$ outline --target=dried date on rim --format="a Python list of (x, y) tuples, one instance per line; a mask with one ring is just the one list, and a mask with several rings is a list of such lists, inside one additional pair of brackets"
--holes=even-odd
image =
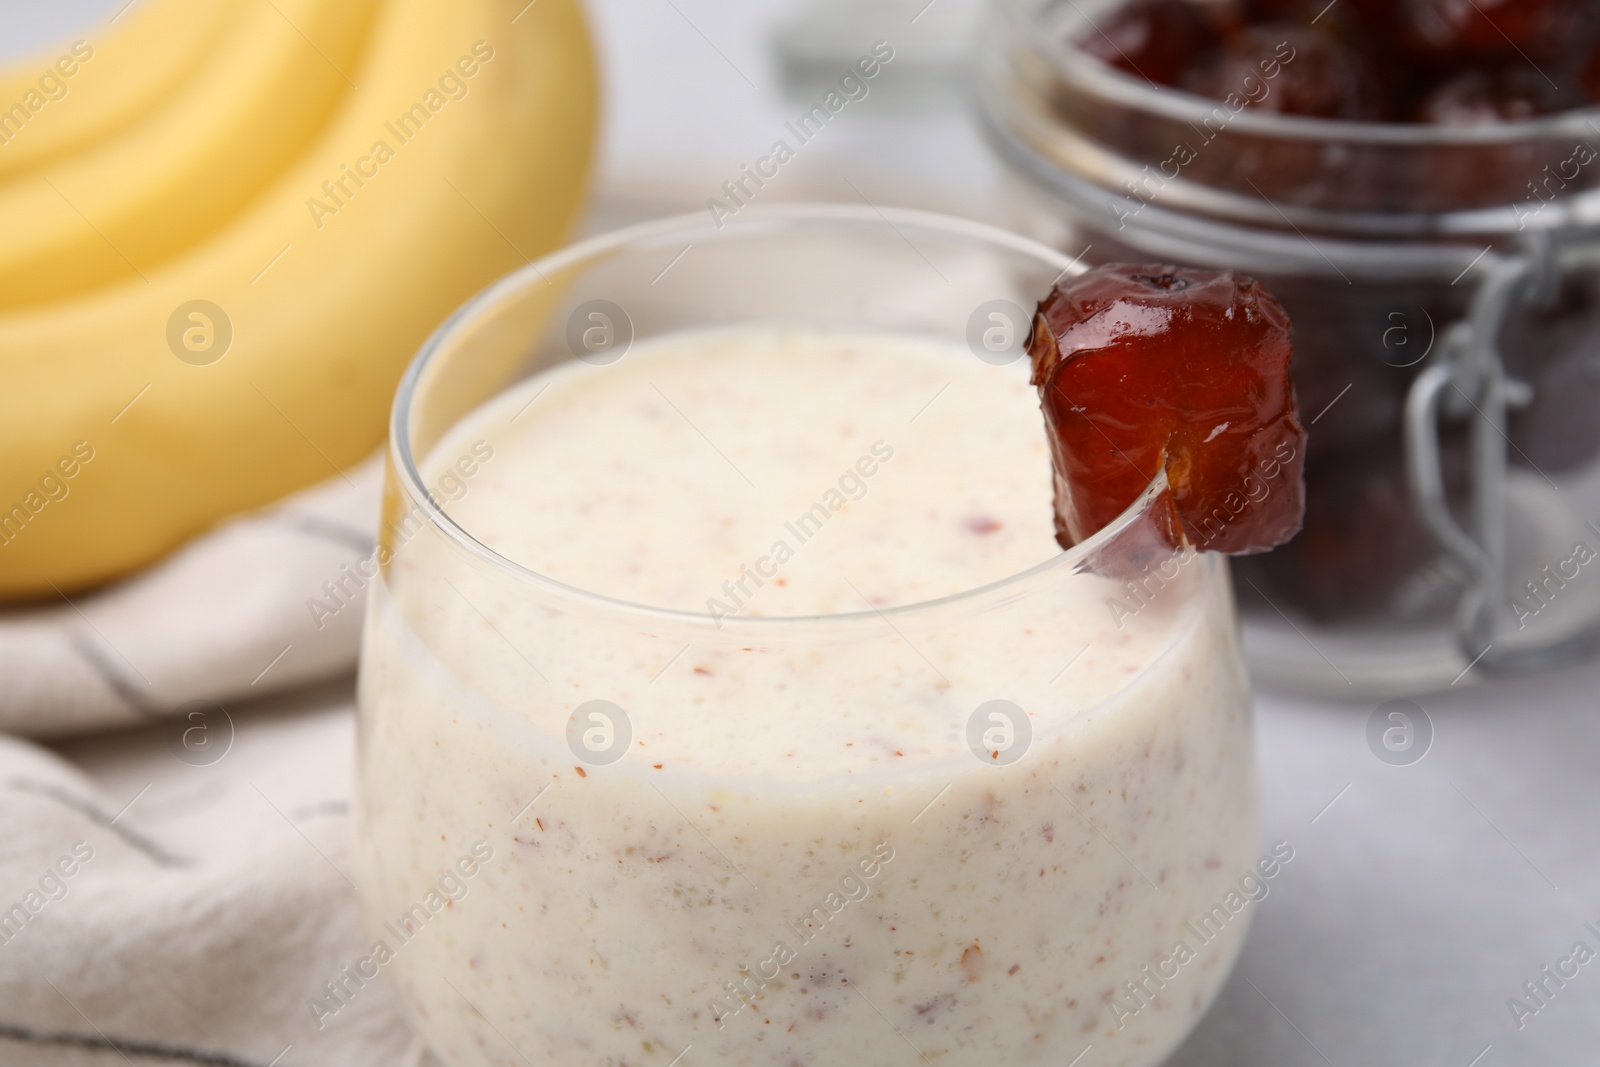
[(1057, 539), (1065, 549), (1084, 540), (1123, 513), (1163, 469), (1168, 477), (1175, 539), (1203, 551), (1243, 554), (1265, 551), (1289, 540), (1300, 528), (1304, 510), (1303, 464), (1305, 437), (1289, 372), (1292, 349), (1289, 320), (1281, 306), (1257, 281), (1230, 271), (1206, 271), (1162, 265), (1107, 264), (1059, 282), (1038, 306), (1028, 347), (1048, 433), (1054, 471)]

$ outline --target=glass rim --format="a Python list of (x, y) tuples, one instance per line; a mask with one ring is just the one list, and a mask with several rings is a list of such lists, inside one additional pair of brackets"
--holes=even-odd
[(485, 315), (537, 284), (551, 284), (547, 275), (632, 246), (670, 238), (673, 245), (692, 238), (700, 240), (831, 226), (849, 230), (872, 229), (901, 235), (901, 226), (920, 228), (1031, 255), (1063, 274), (1086, 268), (1053, 248), (999, 227), (959, 217), (911, 209), (823, 203), (799, 203), (748, 208), (736, 218), (712, 223), (699, 211), (641, 223), (579, 241), (530, 262), (495, 281), (458, 308), (426, 340), (403, 374), (391, 409), (388, 448), (393, 470), (413, 512), (420, 507), (428, 523), (457, 547), (518, 582), (601, 611), (693, 628), (710, 628), (725, 634), (743, 629), (768, 634), (789, 627), (825, 625), (835, 627), (931, 614), (968, 605), (983, 607), (1063, 569), (1070, 571), (1120, 536), (1152, 507), (1168, 486), (1164, 468), (1116, 519), (1072, 548), (1021, 571), (957, 593), (890, 607), (817, 615), (736, 616), (720, 620), (705, 612), (639, 603), (564, 582), (526, 566), (490, 548), (449, 515), (428, 490), (416, 460), (408, 423), (424, 373), (458, 336)]
[[(1435, 125), (1285, 115), (1245, 108), (1231, 116), (1228, 127), (1249, 134), (1295, 139), (1420, 148), (1494, 146), (1582, 133), (1599, 134), (1600, 104), (1532, 117), (1485, 125)], [(1064, 82), (1093, 96), (1176, 121), (1195, 122), (1213, 114), (1220, 101), (1167, 86), (1155, 85), (1105, 64), (1070, 42), (1042, 38), (1036, 32), (1037, 18), (1026, 6), (1039, 0), (998, 0), (997, 7), (1036, 51), (1050, 60), (1053, 72)]]

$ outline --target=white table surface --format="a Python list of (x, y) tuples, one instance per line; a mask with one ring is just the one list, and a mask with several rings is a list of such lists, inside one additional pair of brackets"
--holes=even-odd
[[(1518, 1030), (1506, 1002), (1581, 940), (1600, 951), (1585, 922), (1600, 922), (1600, 664), (1512, 682), (1462, 685), (1419, 701), (1436, 733), (1428, 755), (1410, 767), (1387, 766), (1368, 749), (1365, 726), (1377, 702), (1312, 702), (1262, 692), (1257, 701), (1265, 841), (1287, 840), (1297, 855), (1258, 906), (1240, 965), (1211, 1013), (1171, 1063), (1185, 1067), (1279, 1067), (1591, 1065), (1600, 1057), (1600, 959), (1584, 967)], [(786, 120), (809, 104), (806, 89), (787, 94), (769, 41), (804, 0), (590, 0), (606, 70), (608, 122), (592, 230), (651, 215), (698, 210), (742, 164), (764, 154)], [(968, 117), (959, 86), (913, 76), (959, 11), (909, 22), (926, 0), (858, 0), (890, 31), (869, 35), (894, 39), (903, 85), (885, 79), (803, 151), (762, 196), (910, 204), (983, 217), (1002, 217), (997, 171)], [(167, 756), (163, 737), (134, 731), (59, 746), (115, 794), (130, 794), (155, 779), (141, 807), (146, 819), (194, 834), (223, 833), (216, 815), (237, 782), (276, 775), (309, 804), (347, 797), (353, 733), (345, 685), (244, 711), (228, 774), (203, 786)], [(0, 0), (0, 56), (19, 54), (116, 10), (123, 0)], [(1080, 1050), (1060, 1049), (1062, 1067)]]

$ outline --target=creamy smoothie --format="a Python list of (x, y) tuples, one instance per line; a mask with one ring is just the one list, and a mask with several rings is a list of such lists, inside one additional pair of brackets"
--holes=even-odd
[[(1049, 453), (1025, 362), (991, 367), (960, 346), (909, 336), (746, 329), (658, 336), (608, 367), (575, 363), (531, 377), (459, 423), (420, 465), (449, 519), (510, 566), (411, 519), (386, 531), (386, 568), (372, 600), (361, 679), (361, 818), (372, 951), (354, 973), (396, 981), (424, 1037), (448, 1064), (865, 1065), (1153, 1064), (1173, 1048), (1210, 1002), (1236, 955), (1260, 877), (1249, 705), (1220, 561), (1171, 551), (1138, 522), (1093, 561), (1064, 557), (1052, 538)], [(333, 1012), (347, 983), (319, 995)]]

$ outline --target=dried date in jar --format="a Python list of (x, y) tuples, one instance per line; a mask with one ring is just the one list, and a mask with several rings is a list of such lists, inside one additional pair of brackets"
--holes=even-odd
[(1597, 8), (1587, 0), (1399, 0), (1399, 37), (1408, 51), (1423, 62), (1442, 65), (1490, 61), (1523, 62), (1567, 68), (1580, 60), (1594, 36)]
[(1265, 281), (1277, 293), (1295, 325), (1296, 357), (1291, 371), (1308, 420), (1314, 419), (1309, 442), (1310, 456), (1351, 448), (1392, 431), (1399, 422), (1408, 390), (1437, 341), (1437, 324), (1450, 322), (1464, 310), (1468, 293), (1461, 290), (1439, 292), (1435, 287), (1326, 278), (1271, 275)]
[(1240, 96), (1248, 107), (1284, 114), (1333, 119), (1376, 119), (1382, 115), (1378, 77), (1362, 53), (1327, 34), (1310, 27), (1289, 23), (1269, 23), (1245, 28), (1232, 35), (1221, 49), (1185, 72), (1180, 85), (1188, 91), (1217, 100)]
[(1221, 35), (1199, 6), (1189, 0), (1135, 0), (1096, 22), (1080, 41), (1083, 51), (1111, 67), (1160, 85), (1177, 85), (1184, 72), (1192, 67), (1203, 53), (1220, 43)]
[[(1304, 525), (1297, 539), (1269, 554), (1232, 561), (1245, 600), (1254, 592), (1265, 595), (1274, 604), (1324, 623), (1378, 617), (1407, 621), (1448, 612), (1456, 586), (1441, 582), (1443, 597), (1430, 596), (1424, 587), (1427, 567), (1438, 558), (1433, 541), (1418, 517), (1403, 467), (1395, 461), (1404, 448), (1398, 434), (1389, 434), (1362, 446), (1310, 455), (1305, 468), (1307, 501)], [(1445, 447), (1447, 491), (1459, 509), (1463, 508), (1469, 484), (1466, 439), (1457, 432)]]

